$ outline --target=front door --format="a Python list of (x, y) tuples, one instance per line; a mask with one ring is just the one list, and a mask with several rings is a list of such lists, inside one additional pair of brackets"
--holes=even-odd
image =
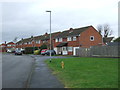
[(62, 55), (67, 55), (68, 54), (67, 47), (62, 47)]

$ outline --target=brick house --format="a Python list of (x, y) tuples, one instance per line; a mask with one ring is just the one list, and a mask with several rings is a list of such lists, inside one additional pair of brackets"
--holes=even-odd
[(7, 43), (6, 49), (8, 53), (9, 52), (15, 51), (16, 45), (14, 42), (11, 42)]
[(6, 48), (7, 44), (6, 43), (2, 43), (0, 46), (0, 52), (6, 52)]
[[(32, 35), (30, 38), (28, 38), (22, 39), (16, 43), (16, 48), (20, 48), (24, 49), (26, 47), (40, 47), (45, 44), (45, 46), (46, 44), (48, 49), (49, 49), (50, 43), (50, 34), (46, 33), (43, 35), (33, 37)], [(60, 33), (61, 32), (54, 32), (56, 33), (51, 33), (51, 37), (52, 41), (51, 40), (52, 44), (52, 49), (53, 47), (53, 41), (54, 37)]]
[(54, 42), (53, 40), (54, 46), (54, 50), (55, 50), (57, 54), (68, 55), (76, 55), (76, 49), (79, 48), (83, 47), (86, 48), (90, 48), (91, 46), (102, 45), (102, 37), (98, 32), (93, 26), (87, 26), (85, 27), (72, 29), (71, 27), (69, 30), (66, 30), (62, 32), (58, 35), (55, 37), (54, 38)]

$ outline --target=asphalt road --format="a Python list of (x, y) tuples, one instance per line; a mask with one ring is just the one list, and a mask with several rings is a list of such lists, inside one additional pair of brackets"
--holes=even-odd
[(2, 88), (26, 88), (26, 86), (27, 80), (31, 71), (32, 66), (34, 62), (33, 58), (29, 57), (31, 56), (23, 55), (16, 55), (16, 56), (13, 54), (3, 54), (2, 57)]

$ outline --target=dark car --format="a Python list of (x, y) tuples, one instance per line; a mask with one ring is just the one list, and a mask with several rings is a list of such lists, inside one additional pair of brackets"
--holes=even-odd
[(22, 51), (20, 50), (15, 50), (15, 55), (22, 55)]
[(56, 55), (56, 52), (53, 50), (47, 50), (45, 53), (45, 55), (50, 55), (51, 52), (51, 55)]

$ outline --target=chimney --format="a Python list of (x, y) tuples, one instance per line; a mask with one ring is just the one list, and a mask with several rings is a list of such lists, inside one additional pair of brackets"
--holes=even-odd
[(70, 28), (70, 30), (73, 30), (73, 28)]
[(33, 36), (30, 37), (33, 38)]
[(72, 33), (73, 32), (73, 28), (70, 28), (69, 31), (69, 33)]
[(47, 33), (46, 31), (45, 35), (49, 34)]
[(5, 43), (6, 45), (6, 40)]

